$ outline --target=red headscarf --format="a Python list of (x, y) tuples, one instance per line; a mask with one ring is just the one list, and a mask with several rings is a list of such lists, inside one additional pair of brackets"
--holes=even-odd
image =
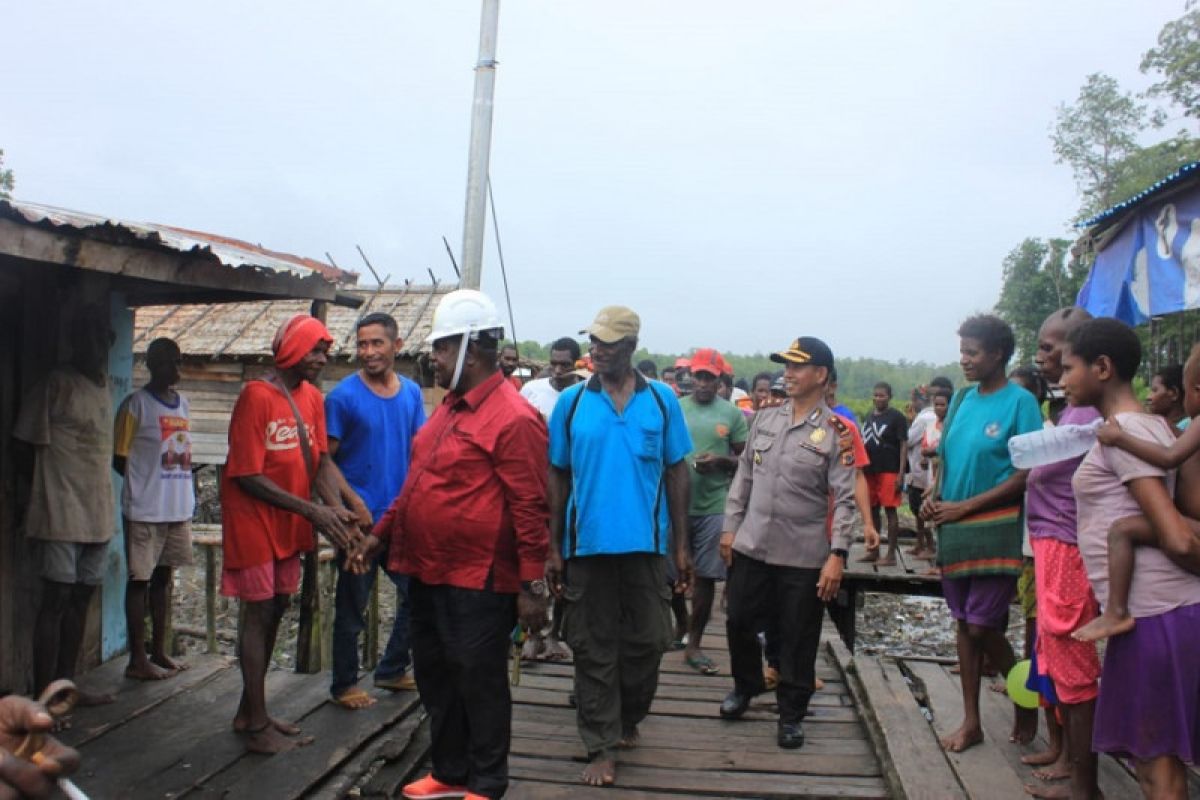
[(276, 366), (282, 369), (286, 369), (296, 365), (322, 341), (332, 343), (333, 339), (323, 322), (307, 314), (297, 314), (280, 326), (272, 343), (272, 347)]

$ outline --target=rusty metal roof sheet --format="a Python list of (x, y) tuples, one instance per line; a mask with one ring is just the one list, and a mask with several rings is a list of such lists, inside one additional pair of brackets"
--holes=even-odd
[(0, 216), (52, 229), (67, 227), (83, 233), (90, 237), (116, 243), (160, 246), (186, 253), (198, 250), (209, 252), (223, 264), (232, 267), (247, 266), (305, 277), (315, 273), (330, 281), (342, 284), (355, 284), (358, 274), (347, 272), (320, 261), (270, 249), (238, 239), (156, 223), (134, 222), (23, 201), (0, 201)]

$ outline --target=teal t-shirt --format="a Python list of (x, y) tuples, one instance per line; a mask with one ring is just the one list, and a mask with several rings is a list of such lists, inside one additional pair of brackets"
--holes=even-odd
[(732, 444), (744, 443), (748, 437), (748, 427), (744, 413), (730, 402), (718, 396), (708, 404), (699, 403), (690, 395), (681, 399), (680, 404), (694, 448), (687, 458), (691, 481), (689, 514), (694, 516), (722, 514), (732, 477), (731, 473), (723, 471), (700, 473), (693, 467), (695, 457), (703, 453), (711, 453), (718, 456), (733, 456)]
[(961, 501), (991, 489), (1006, 480), (1014, 471), (1008, 448), (1008, 441), (1013, 436), (1043, 429), (1043, 419), (1035, 397), (1027, 390), (1015, 384), (1006, 384), (1003, 388), (991, 394), (981, 396), (976, 385), (964, 390), (965, 394), (945, 423), (941, 444), (942, 470), (941, 498), (948, 501)]

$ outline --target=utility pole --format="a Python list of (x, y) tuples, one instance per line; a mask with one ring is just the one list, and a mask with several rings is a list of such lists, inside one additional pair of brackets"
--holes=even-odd
[(480, 286), (486, 212), (486, 190), (489, 166), (495, 75), (499, 0), (483, 0), (480, 31), (479, 57), (476, 65), (463, 233), (461, 286), (478, 290)]

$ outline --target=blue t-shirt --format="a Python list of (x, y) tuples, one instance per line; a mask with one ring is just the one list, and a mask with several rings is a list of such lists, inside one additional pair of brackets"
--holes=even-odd
[(941, 498), (948, 501), (961, 501), (993, 488), (1008, 478), (1014, 471), (1007, 442), (1013, 436), (1043, 429), (1043, 420), (1036, 398), (1027, 390), (1015, 384), (1006, 384), (1001, 390), (981, 396), (976, 385), (964, 390), (964, 397), (945, 422), (940, 452), (943, 460)]
[(563, 538), (563, 557), (642, 552), (666, 553), (671, 530), (664, 474), (667, 467), (680, 462), (693, 447), (678, 400), (668, 385), (636, 375), (636, 388), (620, 415), (596, 376), (561, 393), (550, 419), (550, 462), (557, 468), (571, 470), (572, 490), (567, 506)]
[(856, 414), (849, 408), (842, 404), (838, 404), (829, 409), (835, 414), (842, 417), (856, 427), (859, 427), (859, 420)]
[(412, 381), (400, 376), (400, 388), (392, 398), (381, 398), (369, 389), (357, 372), (341, 380), (325, 399), (327, 436), (340, 442), (334, 459), (352, 489), (362, 498), (376, 521), (383, 515), (402, 487), (408, 471), (412, 439), (426, 419), (420, 388)]

